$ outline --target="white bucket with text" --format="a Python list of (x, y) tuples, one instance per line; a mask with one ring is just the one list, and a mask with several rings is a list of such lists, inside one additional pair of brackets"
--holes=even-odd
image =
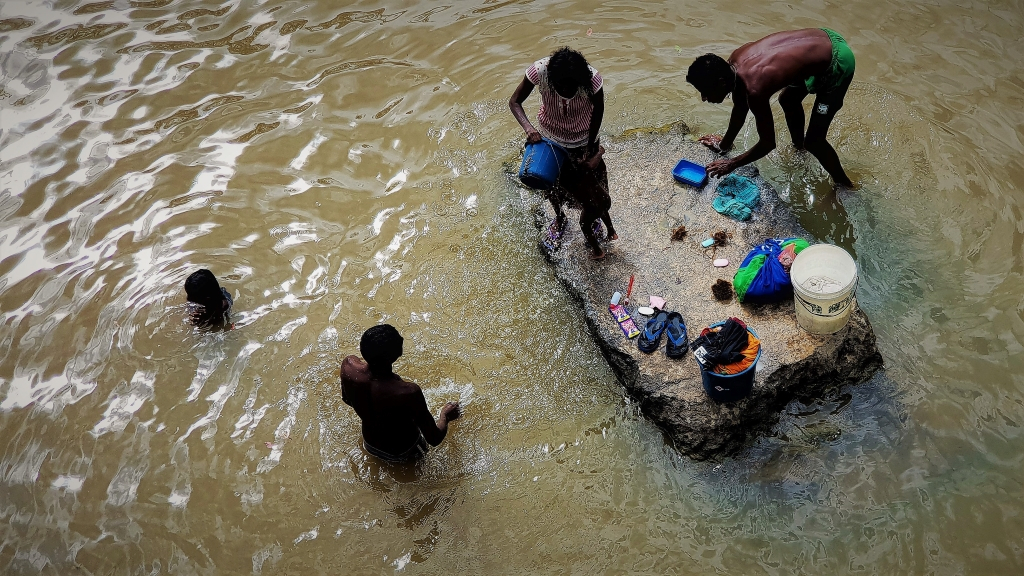
[(797, 320), (801, 327), (814, 334), (829, 334), (837, 332), (845, 326), (856, 303), (855, 294), (858, 278), (856, 262), (843, 248), (829, 244), (817, 244), (808, 247), (799, 253), (793, 263), (790, 272), (793, 289)]

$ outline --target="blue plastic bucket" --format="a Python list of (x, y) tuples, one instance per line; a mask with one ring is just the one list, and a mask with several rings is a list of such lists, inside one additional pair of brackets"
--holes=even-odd
[[(730, 375), (722, 374), (704, 370), (699, 362), (703, 387), (710, 398), (717, 402), (724, 403), (737, 401), (748, 396), (752, 388), (755, 376), (756, 367), (760, 359), (763, 348), (763, 342), (758, 350), (758, 354), (751, 366), (739, 373)], [(719, 322), (708, 327), (714, 328), (722, 325), (726, 322)], [(757, 337), (756, 332), (748, 326), (747, 331)]]
[(566, 151), (559, 145), (547, 139), (543, 139), (540, 143), (526, 144), (519, 174), (520, 181), (527, 187), (542, 190), (548, 190), (554, 187), (558, 179), (562, 164), (568, 156)]

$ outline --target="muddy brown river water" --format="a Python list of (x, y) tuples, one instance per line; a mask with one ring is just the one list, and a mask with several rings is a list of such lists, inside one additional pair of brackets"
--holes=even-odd
[[(1024, 194), (1023, 5), (1008, 1), (776, 2), (563, 1), (337, 2), (5, 1), (0, 8), (0, 572), (7, 574), (840, 574), (1018, 574), (1024, 571)], [(722, 462), (696, 462), (678, 455), (625, 395), (536, 247), (536, 233), (521, 196), (506, 180), (523, 138), (506, 102), (529, 63), (565, 43), (581, 50), (606, 79), (606, 135), (683, 120), (698, 133), (724, 130), (730, 108), (705, 104), (683, 78), (689, 61), (708, 50), (722, 54), (775, 30), (828, 25), (844, 34), (858, 58), (854, 84), (830, 135), (860, 190), (830, 197), (831, 184), (814, 160), (792, 151), (776, 105), (780, 148), (758, 163), (815, 238), (849, 247), (861, 267), (859, 303), (872, 320), (887, 367), (877, 378), (820, 402), (789, 405), (773, 436)], [(381, 321), (394, 323), (407, 338), (398, 372), (422, 384), (432, 409), (457, 397), (466, 412), (443, 445), (411, 470), (381, 464), (362, 451), (357, 417), (340, 399), (336, 370), (365, 327)], [(202, 332), (186, 324), (182, 282), (195, 267), (210, 267), (235, 298), (234, 331)], [(748, 147), (757, 138), (750, 120), (740, 139)]]

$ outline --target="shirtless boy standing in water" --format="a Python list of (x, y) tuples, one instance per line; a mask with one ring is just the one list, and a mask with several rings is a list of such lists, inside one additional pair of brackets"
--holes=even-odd
[[(708, 165), (708, 173), (715, 176), (723, 175), (763, 157), (776, 147), (774, 122), (769, 103), (770, 97), (781, 90), (779, 99), (794, 146), (812, 153), (837, 184), (849, 187), (853, 185), (842, 167), (836, 151), (826, 140), (828, 128), (843, 102), (855, 71), (854, 55), (841, 35), (829, 29), (804, 29), (776, 33), (742, 46), (733, 52), (727, 61), (714, 54), (707, 54), (696, 59), (689, 68), (686, 79), (700, 92), (702, 100), (720, 104), (731, 93), (734, 104), (728, 128), (724, 136), (706, 135), (699, 140), (711, 148), (725, 151), (730, 150), (750, 110), (754, 114), (759, 140), (752, 148), (734, 158), (717, 160)], [(816, 94), (810, 121), (804, 134), (805, 116), (801, 101), (810, 93)]]
[(360, 342), (360, 352), (365, 361), (350, 355), (344, 359), (340, 372), (343, 401), (354, 408), (362, 421), (362, 435), (365, 449), (375, 456), (393, 462), (406, 462), (413, 461), (427, 452), (427, 444), (437, 447), (445, 438), (449, 422), (460, 416), (458, 402), (447, 402), (441, 410), (439, 418), (435, 421), (427, 406), (422, 390), (418, 385), (404, 380), (392, 371), (393, 364), (402, 354), (403, 339), (396, 329), (389, 324), (373, 326), (364, 332)]

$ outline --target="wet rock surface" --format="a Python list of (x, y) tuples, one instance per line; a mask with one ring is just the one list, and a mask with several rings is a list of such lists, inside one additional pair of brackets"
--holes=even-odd
[[(578, 211), (568, 210), (569, 224), (558, 249), (552, 252), (540, 244), (562, 284), (584, 312), (590, 332), (627, 391), (640, 402), (643, 412), (665, 431), (679, 451), (701, 460), (735, 453), (761, 434), (770, 433), (784, 407), (795, 399), (808, 401), (843, 386), (864, 382), (883, 365), (870, 323), (861, 310), (855, 309), (847, 326), (834, 335), (812, 335), (797, 326), (793, 300), (771, 305), (741, 305), (736, 299), (717, 301), (710, 287), (719, 279), (730, 281), (748, 251), (765, 239), (798, 236), (808, 239), (774, 189), (749, 165), (736, 172), (753, 179), (760, 188), (762, 199), (751, 220), (741, 223), (717, 213), (711, 206), (718, 179), (711, 179), (700, 189), (675, 182), (670, 173), (680, 157), (705, 165), (717, 156), (688, 136), (687, 128), (679, 123), (659, 130), (630, 132), (604, 142), (613, 203), (610, 213), (620, 239), (605, 243), (606, 259), (593, 262), (579, 228)], [(763, 346), (751, 395), (737, 403), (714, 403), (703, 390), (699, 368), (690, 351), (679, 361), (666, 358), (664, 336), (658, 350), (650, 355), (639, 352), (635, 340), (627, 339), (608, 311), (609, 299), (616, 290), (625, 294), (631, 274), (636, 277), (629, 309), (641, 330), (648, 317), (636, 314), (636, 306), (647, 306), (650, 294), (667, 299), (666, 309), (680, 311), (686, 322), (691, 342), (708, 325), (736, 315), (759, 334)], [(551, 206), (529, 191), (541, 239), (554, 214)], [(721, 230), (728, 236), (727, 245), (705, 249), (700, 243)], [(682, 240), (672, 240), (673, 231), (682, 225), (688, 232)], [(713, 259), (728, 258), (729, 266), (716, 269)]]

